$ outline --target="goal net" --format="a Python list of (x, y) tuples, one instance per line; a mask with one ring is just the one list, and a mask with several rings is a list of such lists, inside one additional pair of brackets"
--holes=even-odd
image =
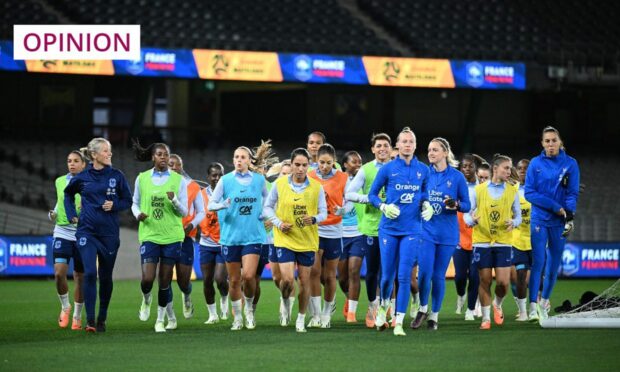
[(559, 314), (540, 321), (540, 325), (544, 328), (620, 328), (620, 279), (609, 288), (589, 302), (565, 313)]

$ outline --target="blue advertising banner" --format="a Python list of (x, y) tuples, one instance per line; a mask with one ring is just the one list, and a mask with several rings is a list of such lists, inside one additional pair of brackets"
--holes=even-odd
[(116, 75), (125, 75), (153, 77), (199, 78), (193, 55), (191, 50), (181, 49), (169, 49), (141, 48), (141, 59), (132, 61), (122, 60), (114, 60), (113, 62)]
[(50, 236), (14, 236), (0, 235), (0, 275), (5, 276), (32, 275), (54, 275), (52, 250), (53, 238)]
[(282, 72), (283, 80), (289, 82), (320, 83), (332, 83), (351, 84), (368, 85), (368, 80), (361, 57), (349, 56), (340, 56), (305, 54), (287, 54), (279, 53), (278, 56)]
[(13, 59), (13, 42), (9, 41), (0, 41), (0, 70), (21, 71), (26, 71), (26, 64), (22, 59), (17, 61)]
[(564, 250), (560, 270), (561, 275), (567, 277), (611, 277), (620, 278), (620, 243), (567, 243)]
[(522, 63), (517, 63), (486, 61), (467, 61), (451, 60), (450, 62), (455, 83), (457, 88), (494, 89), (510, 89), (525, 90), (525, 65)]

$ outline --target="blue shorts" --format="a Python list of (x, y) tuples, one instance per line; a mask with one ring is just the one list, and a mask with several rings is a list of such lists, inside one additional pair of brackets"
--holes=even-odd
[(269, 254), (268, 256), (269, 262), (274, 263), (278, 263), (277, 252), (277, 251), (274, 245), (269, 245)]
[(257, 269), (257, 276), (261, 276), (263, 271), (265, 267), (269, 262), (269, 255), (272, 250), (273, 245), (271, 244), (261, 244), (261, 249), (259, 261)]
[(309, 267), (313, 266), (315, 261), (315, 251), (308, 251), (300, 252), (291, 250), (287, 248), (279, 247), (275, 247), (278, 263), (282, 263), (295, 262), (299, 265)]
[(490, 247), (473, 247), (472, 261), (478, 269), (497, 268), (508, 267), (512, 266), (512, 246), (494, 246)]
[(532, 263), (532, 250), (523, 251), (513, 247), (512, 252), (513, 252), (512, 265), (515, 266), (516, 270), (530, 270)]
[(216, 247), (200, 245), (199, 249), (200, 259), (200, 265), (206, 265), (212, 263), (221, 264), (225, 264), (225, 260), (221, 252), (221, 246)]
[(182, 242), (177, 242), (169, 244), (159, 244), (152, 242), (144, 241), (140, 247), (141, 260), (142, 264), (147, 263), (157, 263), (161, 261), (163, 263), (172, 265), (176, 263), (181, 253)]
[(185, 237), (185, 238), (182, 244), (180, 255), (177, 262), (183, 265), (189, 266), (193, 265), (194, 257), (194, 240), (190, 237)]
[(222, 254), (226, 262), (242, 262), (242, 256), (249, 254), (261, 255), (261, 244), (250, 244), (248, 245), (224, 246), (222, 246)]
[(323, 259), (330, 260), (339, 259), (342, 253), (343, 248), (342, 245), (342, 238), (325, 238), (319, 237), (319, 250), (323, 250)]
[(342, 253), (339, 260), (346, 260), (352, 257), (358, 257), (363, 259), (366, 253), (368, 247), (365, 236), (360, 235), (355, 237), (343, 237), (343, 246)]
[(53, 253), (54, 263), (63, 263), (69, 265), (71, 258), (75, 259), (74, 260), (74, 271), (81, 273), (85, 272), (84, 271), (83, 263), (77, 246), (77, 242), (64, 239), (60, 238), (54, 238), (53, 247)]

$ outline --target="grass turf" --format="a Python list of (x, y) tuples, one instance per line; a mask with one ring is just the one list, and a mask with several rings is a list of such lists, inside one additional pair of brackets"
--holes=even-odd
[[(338, 308), (330, 330), (311, 329), (305, 334), (295, 334), (294, 325), (284, 328), (279, 326), (277, 311), (279, 295), (271, 282), (262, 281), (263, 294), (257, 312), (257, 327), (254, 331), (230, 332), (231, 319), (211, 326), (203, 324), (207, 317), (201, 282), (194, 282), (192, 295), (196, 310), (193, 320), (183, 319), (180, 293), (174, 283), (175, 306), (179, 323), (178, 330), (156, 335), (153, 329), (156, 312), (156, 298), (153, 302), (151, 320), (140, 322), (137, 316), (141, 296), (138, 281), (116, 281), (108, 321), (108, 331), (104, 334), (90, 334), (58, 328), (56, 319), (60, 308), (53, 281), (33, 281), (1, 280), (0, 288), (0, 370), (72, 370), (76, 368), (94, 370), (134, 370), (157, 369), (182, 370), (237, 370), (244, 367), (253, 370), (521, 370), (529, 368), (541, 370), (611, 370), (618, 367), (620, 342), (617, 330), (592, 330), (542, 329), (536, 324), (514, 322), (516, 307), (511, 297), (506, 299), (504, 306), (506, 320), (503, 327), (495, 326), (488, 332), (478, 330), (479, 322), (464, 322), (461, 315), (454, 314), (456, 298), (453, 281), (449, 281), (437, 332), (406, 329), (407, 337), (395, 337), (390, 329), (383, 332), (366, 329), (363, 320), (367, 306), (363, 287), (358, 313), (358, 324), (345, 324), (342, 314), (343, 294), (338, 290)], [(557, 306), (566, 298), (576, 303), (584, 291), (592, 290), (599, 293), (611, 285), (613, 280), (558, 281), (552, 300), (552, 306)]]

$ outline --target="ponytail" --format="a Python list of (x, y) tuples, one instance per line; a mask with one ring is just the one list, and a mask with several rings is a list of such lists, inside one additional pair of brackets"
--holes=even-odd
[(164, 143), (153, 143), (145, 148), (141, 146), (138, 139), (132, 139), (132, 148), (134, 153), (135, 159), (141, 162), (151, 161), (154, 153), (157, 148), (165, 148), (169, 153), (171, 149)]

